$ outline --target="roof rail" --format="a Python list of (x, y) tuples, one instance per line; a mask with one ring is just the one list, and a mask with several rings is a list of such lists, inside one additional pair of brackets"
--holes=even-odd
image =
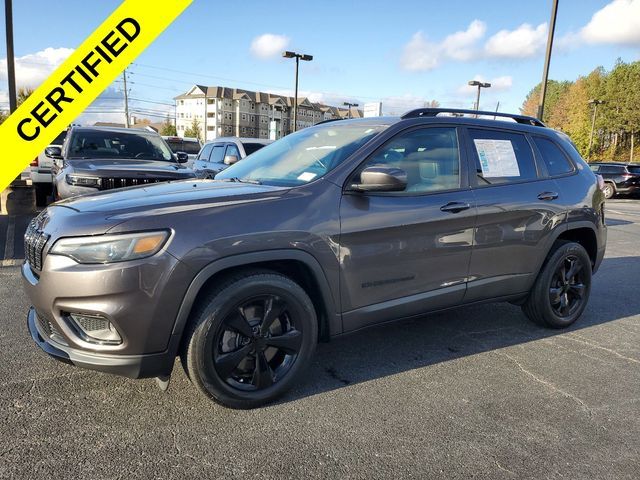
[(441, 113), (448, 113), (461, 116), (466, 115), (501, 117), (511, 118), (517, 123), (530, 125), (534, 126), (545, 127), (545, 124), (539, 120), (533, 117), (521, 115), (498, 112), (482, 111), (462, 109), (436, 108), (420, 108), (409, 111), (401, 116), (402, 119), (425, 117), (434, 117)]

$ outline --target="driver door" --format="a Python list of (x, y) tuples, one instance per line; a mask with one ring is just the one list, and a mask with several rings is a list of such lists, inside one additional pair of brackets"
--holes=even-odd
[(357, 182), (360, 171), (367, 167), (382, 166), (399, 168), (407, 174), (407, 188), (400, 192), (364, 192), (346, 191), (341, 202), (340, 212), (341, 224), (340, 247), (341, 269), (341, 295), (344, 331), (350, 331), (372, 324), (454, 305), (462, 301), (466, 288), (476, 213), (475, 201), (468, 185), (466, 163), (461, 156), (457, 127), (418, 127), (401, 132), (381, 147), (359, 168), (352, 180)]

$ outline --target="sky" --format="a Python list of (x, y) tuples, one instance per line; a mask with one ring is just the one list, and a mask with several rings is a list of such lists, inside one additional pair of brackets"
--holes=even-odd
[[(216, 85), (292, 95), (295, 63), (280, 56), (283, 49), (314, 55), (314, 60), (300, 64), (300, 94), (314, 100), (337, 106), (346, 101), (361, 103), (381, 101), (386, 114), (399, 114), (433, 99), (447, 107), (472, 108), (476, 91), (466, 85), (473, 78), (493, 83), (491, 88), (482, 90), (480, 108), (512, 112), (517, 112), (529, 91), (541, 80), (552, 0), (487, 0), (480, 2), (457, 0), (383, 0), (265, 1), (219, 2), (212, 0), (197, 0), (127, 69), (132, 111), (138, 116), (160, 122), (173, 108), (173, 97), (187, 91), (192, 84)], [(618, 57), (627, 62), (640, 60), (640, 0), (560, 0), (549, 78), (572, 81), (600, 66), (610, 70)], [(36, 87), (59, 64), (121, 3), (115, 0), (14, 0), (14, 42), (18, 85)], [(80, 124), (102, 120), (123, 122), (123, 84), (118, 80), (79, 119)], [(6, 48), (3, 17), (0, 29), (0, 108), (7, 108)]]

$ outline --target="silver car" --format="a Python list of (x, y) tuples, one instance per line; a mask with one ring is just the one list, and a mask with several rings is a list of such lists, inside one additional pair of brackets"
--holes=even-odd
[(203, 178), (212, 178), (218, 173), (226, 168), (267, 145), (273, 142), (273, 140), (252, 138), (232, 137), (222, 137), (204, 144), (193, 165), (193, 169), (198, 177)]

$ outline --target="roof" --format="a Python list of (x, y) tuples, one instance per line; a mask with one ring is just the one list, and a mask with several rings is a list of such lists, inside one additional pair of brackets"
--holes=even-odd
[(220, 137), (213, 140), (208, 140), (205, 144), (225, 142), (235, 142), (239, 141), (242, 143), (256, 143), (260, 144), (267, 145), (274, 141), (270, 139), (264, 139), (248, 137)]
[(75, 131), (98, 131), (118, 133), (133, 133), (147, 135), (151, 135), (155, 136), (159, 134), (153, 131), (148, 129), (136, 128), (136, 129), (120, 127), (104, 126), (95, 126), (81, 126), (71, 127)]

